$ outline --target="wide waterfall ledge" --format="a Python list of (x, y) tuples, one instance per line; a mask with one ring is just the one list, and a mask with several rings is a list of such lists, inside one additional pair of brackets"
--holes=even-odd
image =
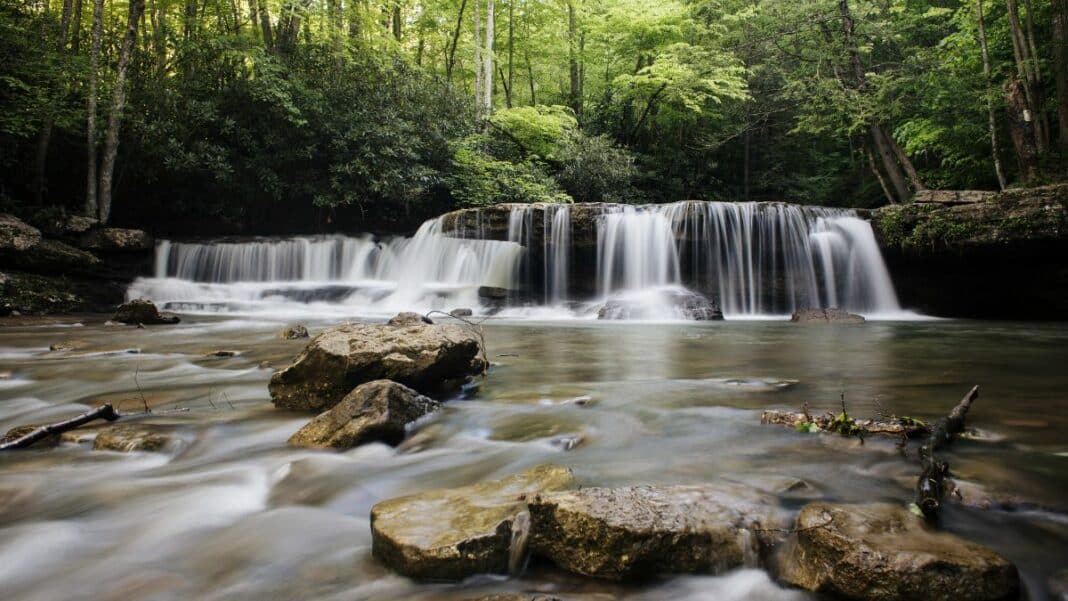
[(719, 307), (727, 319), (782, 319), (799, 309), (836, 307), (874, 319), (915, 319), (923, 317), (902, 309), (870, 224), (851, 210), (777, 203), (735, 203), (687, 201), (663, 205), (632, 206), (613, 204), (513, 204), (458, 211), (425, 222), (412, 237), (375, 238), (369, 235), (335, 235), (211, 242), (158, 242), (154, 277), (137, 279), (127, 291), (127, 298), (147, 298), (172, 311), (197, 313), (265, 314), (283, 316), (384, 316), (403, 311), (470, 309), (476, 314), (529, 319), (594, 319), (606, 302), (624, 302), (639, 309), (632, 314), (643, 320), (659, 321), (685, 318), (676, 301), (683, 295), (700, 294)]

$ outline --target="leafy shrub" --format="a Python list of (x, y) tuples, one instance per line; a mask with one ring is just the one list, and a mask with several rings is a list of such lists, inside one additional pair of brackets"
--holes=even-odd
[(521, 203), (544, 202), (550, 203), (571, 202), (570, 198), (561, 192), (555, 181), (545, 170), (542, 164), (534, 160), (512, 162), (495, 158), (484, 150), (486, 143), (484, 136), (474, 135), (453, 145), (452, 167), (447, 182), (453, 198), (458, 205), (466, 207), (485, 206), (500, 203)]
[(558, 180), (563, 188), (579, 202), (608, 201), (627, 201), (635, 196), (632, 184), (637, 172), (632, 155), (627, 150), (616, 145), (607, 136), (588, 136), (577, 132), (566, 140), (559, 152), (559, 168)]

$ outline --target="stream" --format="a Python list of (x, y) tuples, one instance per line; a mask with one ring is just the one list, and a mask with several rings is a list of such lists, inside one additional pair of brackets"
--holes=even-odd
[[(273, 317), (185, 316), (181, 325), (138, 328), (105, 326), (100, 315), (46, 325), (17, 325), (0, 328), (0, 427), (57, 421), (109, 401), (132, 413), (147, 404), (159, 414), (140, 421), (172, 426), (182, 441), (159, 454), (92, 451), (85, 443), (0, 455), (0, 582), (6, 599), (242, 599), (451, 600), (489, 592), (524, 591), (567, 593), (580, 599), (783, 600), (815, 598), (774, 584), (763, 571), (749, 569), (712, 577), (678, 577), (637, 586), (578, 579), (545, 564), (533, 564), (520, 580), (485, 576), (454, 584), (419, 584), (392, 574), (372, 558), (368, 512), (376, 502), (404, 494), (498, 478), (544, 462), (569, 466), (584, 487), (733, 481), (780, 491), (784, 509), (792, 512), (813, 498), (850, 502), (910, 501), (919, 466), (914, 454), (902, 458), (892, 440), (811, 434), (759, 423), (763, 408), (840, 411), (842, 397), (850, 414), (866, 417), (882, 412), (931, 420), (947, 412), (974, 383), (982, 390), (967, 420), (982, 436), (959, 441), (945, 453), (957, 478), (982, 487), (993, 499), (1013, 501), (1010, 509), (946, 506), (944, 529), (991, 546), (1019, 566), (1029, 600), (1054, 599), (1049, 583), (1068, 563), (1068, 324), (949, 321), (872, 322), (856, 327), (803, 326), (782, 321), (620, 323), (491, 319), (484, 327), (492, 367), (487, 378), (423, 422), (399, 449), (375, 443), (339, 453), (288, 448), (285, 440), (311, 417), (274, 409), (266, 389), (272, 368), (287, 364), (308, 341), (278, 339), (277, 332), (290, 323)], [(51, 343), (80, 340), (75, 351), (48, 351)], [(338, 319), (301, 321), (315, 334)], [(238, 351), (234, 357), (206, 357), (219, 349)]]

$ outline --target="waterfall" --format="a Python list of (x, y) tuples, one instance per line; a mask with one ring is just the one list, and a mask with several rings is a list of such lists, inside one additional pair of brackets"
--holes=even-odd
[(787, 314), (804, 307), (836, 307), (868, 313), (890, 313), (901, 312), (895, 292), (869, 224), (850, 210), (771, 203), (733, 203), (689, 201), (658, 206), (628, 207), (602, 215), (598, 243), (599, 292), (602, 298), (639, 296), (644, 291), (685, 286), (713, 297), (727, 316)]
[(673, 312), (656, 310), (695, 292), (714, 300), (728, 318), (785, 314), (806, 307), (837, 307), (869, 315), (901, 313), (896, 294), (869, 224), (850, 210), (771, 203), (734, 203), (688, 201), (664, 205), (509, 205), (464, 211), (425, 222), (413, 236), (386, 238), (338, 235), (191, 243), (162, 241), (157, 245), (154, 277), (136, 280), (127, 296), (149, 298), (174, 310), (275, 311), (282, 309), (378, 314), (404, 310), (452, 309), (499, 310), (501, 303), (480, 299), (478, 289), (484, 286), (520, 291), (510, 296), (511, 307), (541, 305), (547, 315), (589, 308), (616, 298), (653, 307), (644, 314), (671, 316)]

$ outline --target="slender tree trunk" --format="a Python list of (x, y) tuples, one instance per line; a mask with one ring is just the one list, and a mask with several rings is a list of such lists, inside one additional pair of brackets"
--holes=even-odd
[(454, 30), (446, 59), (446, 73), (447, 79), (451, 84), (455, 63), (455, 55), (462, 27), (462, 22), (467, 3), (467, 0), (462, 0), (457, 18), (456, 26)]
[(135, 48), (137, 37), (138, 24), (145, 7), (144, 0), (130, 0), (128, 25), (119, 57), (115, 85), (109, 117), (100, 176), (99, 193), (99, 218), (102, 223), (107, 223), (111, 217), (113, 177), (119, 142), (119, 136), (126, 97), (126, 81), (130, 60)]
[(578, 47), (577, 18), (573, 0), (568, 0), (567, 4), (568, 16), (568, 51), (570, 86), (569, 102), (577, 118), (581, 119), (582, 105), (578, 57)]
[(1032, 80), (1031, 84), (1035, 95), (1035, 103), (1034, 107), (1036, 124), (1036, 134), (1040, 154), (1049, 148), (1052, 134), (1044, 108), (1044, 93), (1038, 52), (1035, 41), (1034, 22), (1034, 12), (1032, 0), (1024, 0), (1027, 13), (1025, 21), (1025, 39), (1027, 43), (1031, 65)]
[(482, 73), (482, 47), (481, 32), (482, 28), (481, 17), (481, 4), (480, 0), (475, 0), (473, 17), (474, 25), (473, 35), (474, 45), (475, 97), (475, 115), (476, 121), (481, 121), (482, 117), (482, 88), (483, 84)]
[(392, 7), (392, 32), (394, 39), (399, 43), (402, 39), (402, 13), (400, 3), (395, 1)]
[(71, 55), (78, 55), (80, 48), (80, 39), (83, 4), (82, 0), (75, 0), (70, 40)]
[(483, 89), (483, 114), (487, 119), (492, 113), (494, 48), (495, 28), (495, 4), (494, 0), (487, 0), (486, 5), (486, 22), (484, 62)]
[(274, 49), (274, 42), (270, 16), (266, 0), (254, 0), (258, 2), (260, 23), (263, 41), (265, 48), (270, 51)]
[(1052, 11), (1052, 30), (1054, 61), (1053, 63), (1054, 77), (1057, 91), (1059, 144), (1063, 154), (1068, 156), (1068, 0), (1053, 0)]
[(506, 106), (512, 109), (512, 93), (514, 81), (513, 55), (514, 51), (514, 5), (517, 0), (509, 0), (508, 9), (508, 36), (507, 59), (507, 72), (505, 88), (506, 94)]
[(92, 26), (90, 57), (90, 68), (87, 107), (87, 178), (85, 212), (86, 217), (96, 217), (98, 212), (97, 177), (97, 152), (96, 129), (97, 93), (99, 74), (99, 63), (102, 41), (103, 0), (94, 0)]
[(876, 164), (874, 157), (870, 148), (866, 147), (864, 152), (867, 156), (869, 167), (879, 183), (885, 197), (890, 204), (896, 204), (896, 198), (888, 186), (886, 181)]
[(1018, 5), (1016, 0), (1006, 0), (1011, 35), (1017, 69), (1022, 85), (1023, 97), (1026, 103), (1026, 109), (1023, 114), (1024, 119), (1032, 123), (1028, 128), (1034, 130), (1035, 147), (1039, 154), (1045, 151), (1045, 135), (1039, 115), (1041, 107), (1039, 75), (1032, 60), (1030, 48), (1032, 44), (1028, 42), (1026, 34), (1020, 21)]
[[(39, 206), (43, 203), (47, 168), (47, 158), (54, 121), (54, 117), (49, 115), (42, 124), (38, 137), (35, 157), (32, 190), (35, 203)], [(56, 50), (59, 55), (65, 54), (70, 21), (72, 16), (72, 0), (64, 0), (57, 39)]]
[(885, 176), (889, 181), (894, 191), (897, 202), (905, 202), (911, 197), (900, 168), (896, 163), (894, 154), (886, 139), (886, 134), (880, 125), (873, 123), (869, 127), (874, 146), (885, 171)]
[(248, 8), (249, 12), (251, 29), (255, 38), (262, 42), (262, 32), (260, 29), (257, 0), (248, 0)]
[(1007, 102), (1008, 120), (1009, 129), (1018, 159), (1021, 181), (1026, 182), (1030, 181), (1038, 175), (1038, 152), (1035, 140), (1034, 121), (1028, 117), (1028, 105), (1025, 92), (1025, 85), (1019, 78), (1011, 78), (1006, 84), (1005, 90)]
[(991, 71), (987, 41), (985, 30), (983, 7), (982, 0), (977, 0), (977, 10), (978, 30), (983, 67), (988, 114), (988, 125), (990, 134), (992, 158), (1000, 190), (1005, 191), (1007, 183), (1001, 163), (997, 132), (997, 123), (990, 89)]
[(524, 52), (525, 63), (527, 71), (531, 105), (537, 105), (536, 91), (536, 87), (532, 65), (529, 54), (529, 50)]

